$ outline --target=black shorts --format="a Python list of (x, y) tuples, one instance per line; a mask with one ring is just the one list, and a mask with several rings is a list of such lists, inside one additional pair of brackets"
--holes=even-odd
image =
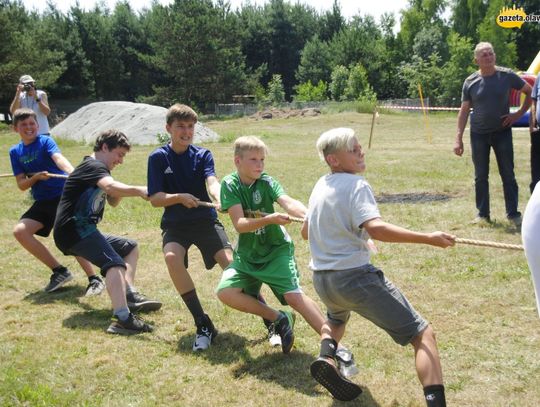
[(108, 270), (113, 267), (120, 267), (127, 268), (124, 259), (137, 245), (137, 241), (116, 236), (103, 234), (97, 230), (64, 251), (64, 253), (85, 258), (100, 269), (102, 275), (105, 276)]
[(188, 249), (193, 245), (197, 246), (202, 254), (206, 269), (209, 270), (217, 263), (214, 257), (220, 250), (227, 248), (232, 248), (222, 224), (216, 219), (202, 219), (192, 223), (184, 224), (174, 227), (167, 227), (162, 230), (163, 248), (167, 243), (174, 242), (180, 244), (186, 251), (184, 262), (185, 267), (188, 268)]
[(35, 201), (27, 211), (21, 216), (20, 220), (29, 219), (36, 221), (42, 224), (44, 226), (35, 233), (40, 236), (48, 237), (54, 225), (57, 209), (61, 196), (51, 200), (43, 200)]

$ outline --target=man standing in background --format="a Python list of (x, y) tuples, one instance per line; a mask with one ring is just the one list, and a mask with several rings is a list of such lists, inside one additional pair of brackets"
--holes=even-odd
[(35, 80), (29, 75), (24, 75), (20, 77), (15, 96), (10, 106), (10, 111), (12, 116), (16, 110), (20, 108), (28, 108), (32, 110), (36, 113), (38, 125), (38, 135), (50, 135), (49, 123), (47, 117), (50, 113), (51, 110), (49, 106), (46, 92), (36, 89)]
[[(474, 59), (480, 70), (468, 76), (464, 82), (462, 93), (462, 102), (458, 117), (457, 133), (453, 152), (460, 157), (463, 153), (463, 134), (468, 120), (470, 109), (472, 108), (470, 131), (471, 149), (475, 173), (475, 189), (477, 213), (474, 223), (490, 223), (489, 178), (489, 165), (491, 148), (493, 148), (496, 158), (500, 175), (502, 180), (507, 218), (519, 228), (521, 224), (521, 214), (518, 210), (518, 187), (514, 172), (514, 158), (512, 132), (511, 127), (529, 108), (531, 103), (531, 87), (509, 68), (495, 66), (496, 56), (492, 45), (487, 42), (481, 42), (476, 45), (474, 52)], [(515, 89), (525, 94), (525, 99), (517, 112), (509, 113), (509, 98), (511, 89)]]

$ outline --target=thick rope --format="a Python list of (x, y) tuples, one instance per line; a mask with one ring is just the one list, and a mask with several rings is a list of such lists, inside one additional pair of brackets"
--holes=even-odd
[[(523, 251), (524, 249), (522, 245), (514, 244), (509, 244), (490, 241), (486, 241), (456, 237), (455, 242), (460, 244), (475, 245), (475, 246), (490, 247), (502, 249), (518, 250)], [(245, 214), (249, 217), (253, 217), (255, 218), (267, 216), (270, 214), (260, 211), (244, 210)], [(215, 204), (207, 202), (199, 201), (199, 205), (202, 206), (217, 208)], [(289, 219), (293, 222), (302, 223), (305, 221), (301, 218), (289, 216)]]
[[(58, 178), (67, 179), (68, 177), (67, 175), (61, 174), (50, 173), (48, 174), (49, 178)], [(5, 178), (14, 177), (14, 175), (12, 174), (0, 174), (0, 178)], [(36, 173), (29, 173), (25, 175), (28, 177), (34, 176), (33, 175)]]
[(497, 248), (504, 249), (518, 250), (522, 251), (524, 250), (523, 245), (502, 243), (490, 241), (484, 241), (472, 239), (461, 238), (457, 238), (454, 240), (458, 243), (472, 245)]
[[(247, 217), (255, 218), (259, 218), (271, 215), (268, 213), (257, 210), (244, 210), (245, 215), (247, 215)], [(198, 201), (198, 205), (201, 206), (215, 208), (218, 206), (214, 203), (202, 201)], [(288, 215), (290, 221), (294, 222), (303, 223), (304, 221), (302, 218), (290, 216)]]

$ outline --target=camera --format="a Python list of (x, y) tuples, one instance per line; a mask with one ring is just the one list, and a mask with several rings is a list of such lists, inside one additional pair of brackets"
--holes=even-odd
[(33, 84), (31, 83), (26, 83), (22, 85), (24, 86), (23, 87), (25, 91), (28, 91), (32, 89), (33, 88)]

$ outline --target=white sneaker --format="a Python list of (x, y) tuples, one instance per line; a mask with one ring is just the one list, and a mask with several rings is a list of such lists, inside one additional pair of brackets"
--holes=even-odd
[(281, 341), (281, 337), (276, 332), (274, 323), (273, 323), (268, 326), (268, 340), (271, 346), (274, 347), (281, 346), (282, 342)]
[(88, 285), (85, 294), (85, 296), (93, 296), (100, 295), (103, 291), (105, 289), (105, 285), (103, 281), (101, 280), (96, 279), (92, 279), (90, 283)]
[(192, 347), (193, 351), (200, 351), (205, 350), (209, 348), (212, 342), (218, 333), (209, 317), (206, 314), (204, 323), (197, 326), (196, 336)]

